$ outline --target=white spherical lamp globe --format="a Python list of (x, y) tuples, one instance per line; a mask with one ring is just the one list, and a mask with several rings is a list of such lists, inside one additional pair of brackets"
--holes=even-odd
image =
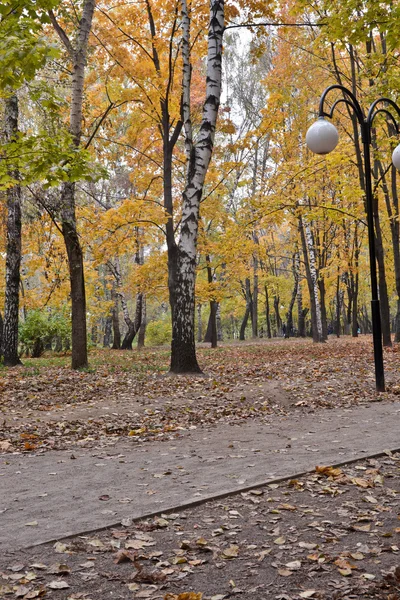
[(314, 153), (321, 155), (327, 154), (333, 151), (337, 145), (339, 140), (338, 131), (334, 125), (323, 117), (319, 117), (317, 121), (308, 129), (306, 136), (306, 143), (309, 149)]
[(395, 149), (393, 152), (392, 157), (392, 162), (395, 167), (399, 172), (400, 170), (400, 143)]

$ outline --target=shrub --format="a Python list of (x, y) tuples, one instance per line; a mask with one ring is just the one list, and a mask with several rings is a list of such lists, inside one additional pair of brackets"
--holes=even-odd
[(24, 322), (20, 323), (19, 334), (19, 341), (21, 346), (22, 352), (34, 358), (40, 357), (46, 348), (52, 348), (55, 344), (55, 350), (60, 351), (70, 344), (71, 330), (70, 319), (62, 312), (53, 313), (42, 311), (37, 309), (29, 311), (27, 316)]
[(162, 320), (150, 321), (148, 322), (146, 328), (146, 340), (149, 345), (160, 345), (167, 344), (171, 342), (172, 334), (172, 327), (170, 321), (160, 319)]

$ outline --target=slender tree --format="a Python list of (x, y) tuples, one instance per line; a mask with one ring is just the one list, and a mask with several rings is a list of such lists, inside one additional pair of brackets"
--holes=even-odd
[[(76, 183), (72, 181), (65, 181), (61, 187), (61, 205), (60, 216), (62, 231), (67, 252), (70, 279), (71, 293), (72, 323), (72, 368), (76, 369), (85, 367), (88, 363), (87, 347), (86, 302), (83, 257), (82, 249), (77, 227), (75, 195), (76, 191)], [(75, 41), (73, 43), (58, 21), (53, 11), (49, 11), (50, 18), (56, 32), (67, 50), (72, 66), (71, 89), (71, 100), (69, 125), (73, 146), (78, 149), (81, 143), (82, 125), (82, 113), (84, 90), (85, 69), (88, 49), (88, 45), (95, 5), (95, 0), (85, 0), (82, 9)]]
[[(9, 174), (14, 181), (13, 185), (7, 189), (7, 235), (6, 258), (6, 276), (5, 299), (2, 345), (5, 366), (13, 366), (21, 364), (18, 353), (19, 294), (20, 282), (21, 247), (21, 187), (18, 182), (19, 178), (19, 170), (12, 170)], [(5, 99), (5, 126), (6, 139), (9, 144), (18, 137), (18, 96), (14, 94)]]

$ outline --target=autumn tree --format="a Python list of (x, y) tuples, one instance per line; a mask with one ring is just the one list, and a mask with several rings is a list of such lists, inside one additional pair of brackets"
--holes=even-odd
[[(60, 220), (67, 253), (70, 277), (71, 291), (72, 325), (72, 368), (77, 369), (88, 365), (87, 348), (86, 317), (86, 302), (83, 257), (82, 250), (77, 228), (75, 201), (75, 194), (76, 182), (71, 180), (63, 182), (60, 192), (61, 196)], [(84, 0), (79, 18), (75, 39), (72, 41), (60, 23), (57, 17), (52, 10), (48, 13), (55, 30), (68, 53), (72, 68), (71, 85), (71, 100), (69, 122), (69, 129), (72, 139), (72, 144), (76, 149), (80, 148), (82, 129), (82, 111), (84, 88), (84, 80), (89, 38), (95, 4), (95, 0)]]
[(19, 153), (23, 153), (19, 143), (19, 106), (18, 91), (24, 83), (33, 79), (36, 73), (45, 63), (50, 53), (48, 46), (41, 35), (42, 26), (46, 19), (46, 10), (55, 4), (50, 0), (37, 2), (16, 3), (5, 1), (0, 8), (0, 80), (1, 94), (4, 98), (4, 113), (5, 171), (1, 179), (2, 188), (6, 187), (7, 205), (7, 230), (5, 301), (0, 352), (4, 358), (4, 365), (9, 366), (20, 364), (18, 352), (19, 293), (20, 283), (21, 245), (21, 208), (22, 196)]

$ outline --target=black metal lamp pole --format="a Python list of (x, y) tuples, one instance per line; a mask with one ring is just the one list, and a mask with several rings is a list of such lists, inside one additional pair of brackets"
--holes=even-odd
[[(340, 85), (332, 85), (325, 90), (321, 96), (319, 108), (319, 118), (327, 117), (331, 119), (338, 104), (343, 103), (352, 108), (360, 125), (364, 158), (364, 173), (369, 250), (371, 286), (371, 303), (375, 372), (376, 388), (378, 392), (384, 392), (385, 388), (383, 358), (381, 321), (378, 292), (376, 262), (375, 241), (373, 212), (373, 197), (371, 173), (371, 157), (370, 153), (371, 133), (374, 119), (378, 113), (385, 113), (394, 124), (396, 132), (399, 133), (399, 127), (396, 120), (387, 108), (388, 105), (395, 110), (400, 118), (400, 107), (390, 99), (382, 97), (372, 103), (366, 117), (355, 95), (348, 89)], [(344, 97), (337, 100), (333, 105), (329, 113), (325, 112), (324, 105), (326, 97), (332, 90), (339, 90), (343, 93)], [(383, 104), (385, 108), (378, 108), (378, 104)]]

